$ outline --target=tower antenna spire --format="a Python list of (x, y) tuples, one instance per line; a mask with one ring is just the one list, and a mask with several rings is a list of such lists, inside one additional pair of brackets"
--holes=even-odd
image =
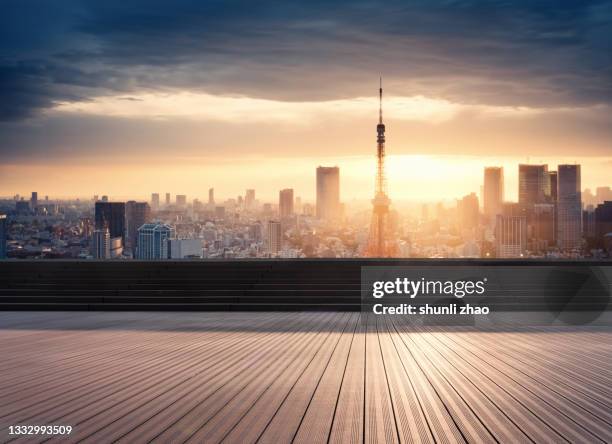
[(379, 97), (379, 122), (381, 125), (383, 121), (382, 114), (382, 95), (383, 91), (382, 86), (382, 77), (380, 77)]

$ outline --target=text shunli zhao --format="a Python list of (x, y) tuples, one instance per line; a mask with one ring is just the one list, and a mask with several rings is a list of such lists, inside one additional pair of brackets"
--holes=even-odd
[[(395, 280), (381, 281), (375, 281), (372, 285), (372, 296), (376, 299), (380, 299), (386, 296), (403, 296), (413, 299), (420, 295), (441, 296), (453, 296), (460, 299), (466, 296), (475, 295), (479, 296), (485, 293), (486, 278), (479, 280), (456, 280), (452, 281), (428, 280), (424, 278), (413, 280), (406, 278), (396, 278)], [(379, 303), (372, 306), (374, 314), (411, 314), (432, 315), (443, 314), (447, 315), (460, 314), (489, 314), (489, 308), (466, 304), (459, 306), (455, 304), (441, 305), (433, 305), (427, 304), (419, 306), (408, 304), (403, 304), (388, 306)]]

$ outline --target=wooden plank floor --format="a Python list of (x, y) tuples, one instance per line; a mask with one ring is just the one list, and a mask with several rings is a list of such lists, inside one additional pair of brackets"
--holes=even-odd
[(0, 312), (0, 442), (9, 442), (8, 425), (72, 425), (70, 437), (56, 438), (33, 436), (18, 438), (15, 442), (227, 443), (492, 442), (612, 442), (612, 328), (603, 326), (482, 329), (471, 327), (421, 327), (409, 325), (403, 317), (368, 317), (357, 313), (116, 313)]

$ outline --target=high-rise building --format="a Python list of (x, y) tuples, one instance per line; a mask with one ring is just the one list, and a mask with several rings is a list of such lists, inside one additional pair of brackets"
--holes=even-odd
[(316, 215), (318, 219), (326, 220), (330, 221), (335, 220), (339, 217), (340, 195), (339, 167), (327, 167), (319, 166), (316, 171)]
[(96, 259), (111, 259), (111, 240), (109, 230), (107, 227), (101, 229), (97, 229), (93, 232), (92, 239), (92, 256)]
[(18, 215), (26, 215), (30, 214), (30, 202), (26, 201), (22, 199), (23, 200), (16, 201), (16, 203), (15, 210)]
[(121, 202), (95, 202), (95, 230), (102, 230), (108, 227), (111, 239), (121, 237), (125, 245), (125, 203)]
[(527, 246), (527, 221), (525, 216), (521, 214), (522, 212), (519, 204), (508, 203), (503, 205), (502, 214), (496, 215), (495, 232), (495, 244), (496, 256), (499, 258), (505, 258), (522, 257), (526, 250)]
[(489, 223), (494, 223), (497, 214), (501, 214), (504, 198), (504, 180), (503, 167), (485, 167), (484, 171), (483, 206), (485, 215)]
[(548, 174), (548, 169), (547, 165), (541, 165), (519, 164), (519, 203), (522, 209), (531, 211), (534, 205), (540, 203), (546, 203), (550, 195), (550, 180)]
[(557, 227), (557, 240), (559, 248), (563, 250), (570, 250), (580, 248), (582, 243), (582, 212), (581, 189), (581, 170), (580, 165), (558, 165), (558, 195), (557, 214), (558, 218)]
[(293, 189), (284, 189), (279, 192), (279, 214), (281, 218), (286, 218), (292, 216), (294, 212), (294, 206)]
[(556, 244), (556, 216), (555, 205), (551, 203), (544, 204), (537, 204), (534, 206), (533, 221), (533, 232), (531, 249), (536, 252), (545, 252)]
[(187, 204), (187, 200), (186, 195), (176, 195), (176, 203), (177, 207), (181, 208), (185, 208)]
[(262, 241), (262, 226), (260, 222), (259, 221), (249, 226), (248, 232), (250, 240), (256, 243), (258, 243)]
[(30, 206), (32, 211), (36, 211), (38, 204), (38, 193), (36, 192), (32, 192), (31, 195)]
[(208, 193), (208, 204), (210, 205), (214, 205), (215, 203), (214, 192), (214, 188), (209, 188)]
[(255, 190), (253, 189), (248, 189), (246, 190), (245, 201), (245, 207), (247, 210), (251, 210), (254, 208), (255, 202)]
[(603, 246), (604, 236), (609, 235), (612, 231), (612, 200), (601, 203), (597, 206), (594, 211), (595, 227), (595, 234), (597, 242), (599, 246)]
[(165, 259), (169, 258), (169, 241), (173, 236), (174, 232), (171, 226), (160, 223), (147, 223), (138, 228), (138, 240), (136, 254), (136, 258), (143, 260)]
[(132, 253), (135, 253), (137, 247), (138, 235), (138, 228), (144, 224), (150, 222), (151, 214), (151, 209), (147, 202), (128, 201), (125, 206), (126, 232), (126, 247), (131, 249)]
[(108, 196), (107, 195), (103, 195), (101, 199), (102, 202), (108, 202), (109, 200)]
[(550, 192), (550, 201), (555, 204), (557, 204), (556, 203), (558, 199), (558, 175), (557, 171), (549, 171), (548, 173)]
[(170, 193), (165, 193), (165, 205), (168, 206), (170, 205), (171, 201), (171, 197)]
[(474, 193), (465, 196), (460, 200), (458, 200), (457, 205), (459, 220), (459, 224), (462, 230), (473, 230), (479, 226), (479, 203), (477, 195)]
[(223, 206), (216, 206), (215, 209), (215, 218), (218, 219), (224, 219), (225, 217), (225, 207)]
[(156, 211), (159, 209), (160, 203), (160, 198), (159, 193), (152, 193), (151, 198), (151, 206), (152, 210)]
[(7, 238), (8, 232), (7, 234), (8, 229), (7, 224), (7, 216), (3, 214), (0, 214), (0, 259), (5, 259), (7, 256)]
[(169, 255), (171, 259), (200, 258), (202, 257), (202, 243), (201, 239), (195, 239), (169, 239)]
[(268, 236), (268, 252), (271, 254), (276, 254), (280, 253), (282, 246), (282, 237), (281, 222), (279, 221), (270, 220), (268, 223), (267, 238)]
[(596, 203), (602, 203), (606, 201), (612, 201), (612, 189), (608, 186), (603, 186), (601, 187), (597, 187), (596, 190), (595, 199), (596, 197)]

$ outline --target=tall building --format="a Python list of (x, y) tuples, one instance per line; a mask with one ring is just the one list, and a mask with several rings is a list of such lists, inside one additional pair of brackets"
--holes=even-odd
[(121, 237), (125, 245), (125, 203), (121, 202), (102, 202), (95, 202), (95, 229), (98, 230), (109, 229), (110, 237), (114, 238)]
[(170, 205), (171, 201), (171, 197), (170, 193), (165, 193), (165, 205), (168, 206)]
[(32, 211), (36, 211), (38, 204), (38, 193), (36, 192), (32, 192), (31, 195), (30, 206)]
[(202, 258), (202, 243), (201, 239), (169, 239), (169, 257), (172, 259), (198, 258)]
[(389, 210), (390, 202), (386, 192), (385, 165), (385, 126), (383, 122), (382, 101), (382, 97), (383, 91), (381, 78), (379, 90), (379, 120), (377, 126), (377, 168), (375, 178), (375, 195), (372, 201), (373, 207), (372, 221), (371, 225), (369, 242), (366, 255), (374, 257), (391, 257), (395, 255), (395, 244), (390, 238)]
[(93, 232), (92, 239), (92, 256), (96, 259), (111, 259), (111, 240), (109, 230), (107, 227), (101, 229), (97, 229)]
[(0, 214), (0, 259), (5, 259), (7, 256), (7, 238), (8, 232), (7, 234), (8, 229), (7, 224), (7, 216), (3, 214)]
[(601, 203), (594, 209), (595, 229), (594, 229), (597, 242), (602, 247), (604, 236), (605, 236), (612, 232), (612, 200)]
[(551, 203), (544, 203), (534, 205), (533, 222), (533, 232), (531, 249), (535, 252), (544, 252), (556, 245), (556, 214), (555, 205)]
[(268, 223), (267, 238), (268, 236), (268, 252), (271, 254), (276, 254), (280, 253), (282, 246), (282, 237), (281, 222), (279, 221), (270, 220)]
[(209, 188), (208, 193), (208, 204), (210, 205), (214, 205), (215, 203), (214, 192), (214, 188)]
[(527, 221), (520, 208), (520, 204), (508, 203), (503, 205), (502, 214), (496, 215), (495, 232), (495, 249), (497, 258), (515, 258), (520, 257), (525, 253), (527, 246)]
[(497, 214), (501, 214), (504, 198), (504, 180), (503, 167), (485, 167), (484, 172), (483, 204), (485, 216), (490, 223), (494, 222)]
[(612, 201), (612, 189), (608, 186), (603, 186), (601, 187), (597, 187), (596, 190), (595, 199), (596, 197), (596, 203), (602, 203), (606, 201)]
[(246, 190), (245, 201), (245, 207), (247, 210), (251, 210), (254, 208), (255, 202), (255, 190), (253, 189), (248, 189)]
[(284, 189), (279, 192), (279, 214), (281, 218), (284, 218), (292, 216), (294, 212), (294, 206), (293, 189)]
[(340, 196), (339, 167), (327, 167), (319, 166), (316, 171), (316, 218), (324, 220), (335, 220), (339, 218)]
[(479, 203), (477, 195), (474, 193), (465, 196), (460, 200), (457, 201), (457, 205), (459, 220), (459, 225), (462, 230), (473, 230), (479, 226)]
[(580, 248), (582, 243), (582, 213), (581, 190), (581, 170), (580, 165), (558, 165), (558, 198), (557, 211), (558, 215), (557, 230), (557, 240), (559, 248), (563, 250), (568, 250)]
[(156, 211), (159, 209), (160, 203), (160, 198), (159, 193), (152, 193), (151, 198), (151, 206), (152, 210)]
[(177, 207), (181, 208), (185, 208), (187, 204), (186, 195), (176, 195), (176, 203)]
[(557, 171), (549, 171), (548, 173), (550, 192), (550, 200), (552, 203), (556, 203), (558, 199), (558, 175)]
[(536, 203), (545, 203), (549, 199), (550, 193), (550, 180), (548, 174), (548, 169), (547, 165), (539, 165), (519, 164), (519, 203), (522, 208), (530, 211)]
[(138, 230), (138, 240), (136, 254), (136, 258), (144, 260), (165, 259), (169, 258), (169, 241), (173, 236), (174, 232), (171, 226), (160, 223), (148, 223), (141, 226)]
[(26, 201), (22, 199), (23, 200), (16, 201), (16, 203), (15, 210), (18, 215), (26, 215), (30, 214), (30, 202)]
[(135, 253), (137, 247), (138, 235), (138, 228), (144, 224), (150, 222), (151, 214), (151, 207), (145, 202), (128, 201), (125, 208), (126, 220), (126, 247), (131, 249), (132, 253)]

